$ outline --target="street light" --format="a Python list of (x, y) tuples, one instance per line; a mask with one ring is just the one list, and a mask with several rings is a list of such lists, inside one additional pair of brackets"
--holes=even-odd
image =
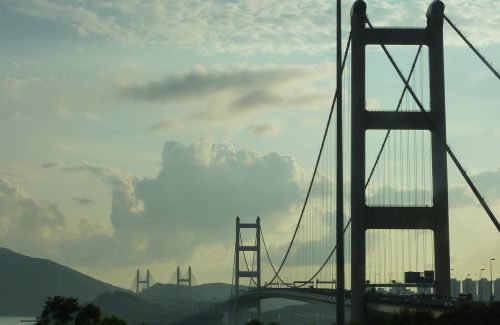
[(496, 260), (493, 258), (491, 258), (490, 261), (490, 302), (493, 302), (494, 297), (493, 294), (493, 287), (492, 270), (492, 261)]
[(483, 288), (482, 283), (482, 271), (486, 270), (483, 268), (481, 269), (480, 270), (480, 274), (479, 283), (478, 281), (480, 288), (479, 287), (480, 291), (480, 300), (482, 303), (482, 286)]

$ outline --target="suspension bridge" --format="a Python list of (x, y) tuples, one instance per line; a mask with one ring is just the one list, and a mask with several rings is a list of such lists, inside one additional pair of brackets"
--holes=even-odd
[[(242, 311), (252, 309), (259, 316), (261, 299), (284, 298), (336, 306), (338, 324), (344, 324), (344, 308), (349, 307), (352, 321), (363, 323), (367, 311), (394, 312), (404, 308), (426, 309), (438, 313), (453, 307), (450, 291), (450, 256), (447, 157), (451, 159), (495, 227), (500, 233), (500, 224), (446, 139), (445, 90), (443, 40), (443, 27), (446, 22), (500, 81), (500, 76), (494, 68), (445, 14), (445, 5), (438, 0), (431, 3), (426, 14), (426, 28), (374, 27), (368, 17), (365, 1), (356, 0), (351, 9), (351, 29), (343, 56), (338, 55), (337, 89), (331, 106), (314, 169), (291, 240), (283, 250), (280, 262), (273, 261), (259, 218), (253, 223), (243, 223), (237, 217), (232, 297), (225, 303), (231, 311), (231, 319), (236, 324), (243, 320)], [(387, 58), (401, 81), (401, 90), (394, 95), (398, 103), (393, 107), (376, 108), (367, 105), (366, 50), (368, 46), (377, 46)], [(393, 45), (414, 47), (415, 51), (409, 71), (404, 72), (389, 51)], [(388, 298), (377, 293), (380, 288), (389, 288), (398, 294)], [(415, 299), (409, 295), (416, 291), (427, 294), (427, 299)], [(338, 14), (338, 50), (340, 46), (340, 20)], [(241, 291), (244, 282), (248, 281), (248, 290)]]
[[(165, 284), (171, 284), (176, 286), (176, 300), (191, 300), (192, 292), (192, 287), (198, 285), (198, 283), (190, 265), (185, 272), (181, 272), (181, 267), (177, 265), (176, 271), (172, 273), (169, 279)], [(158, 283), (154, 278), (148, 268), (146, 272), (142, 272), (138, 268), (136, 272), (130, 287), (129, 285), (129, 290), (138, 294)]]

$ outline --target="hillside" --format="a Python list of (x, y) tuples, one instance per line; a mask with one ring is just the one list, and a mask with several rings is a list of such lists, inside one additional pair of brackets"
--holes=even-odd
[(152, 324), (164, 324), (174, 320), (184, 315), (184, 313), (172, 311), (158, 305), (146, 301), (133, 294), (121, 291), (117, 291), (113, 293), (102, 293), (93, 303), (99, 307), (104, 315), (108, 316), (115, 315), (125, 320), (130, 324), (139, 324), (143, 323)]
[[(188, 296), (188, 287), (184, 286), (180, 287), (179, 293), (177, 291), (177, 286), (174, 284), (165, 284), (157, 283), (140, 293), (139, 296), (144, 299), (150, 301), (155, 301), (176, 300), (179, 294), (179, 298), (184, 301)], [(204, 302), (224, 300), (230, 297), (231, 285), (223, 283), (210, 283), (194, 286), (192, 288), (192, 299), (195, 301), (206, 301)]]
[(37, 316), (42, 308), (46, 297), (57, 295), (75, 297), (81, 302), (90, 302), (102, 293), (115, 291), (119, 288), (95, 279), (79, 272), (46, 259), (34, 258), (19, 254), (5, 248), (0, 248), (0, 291), (0, 316)]

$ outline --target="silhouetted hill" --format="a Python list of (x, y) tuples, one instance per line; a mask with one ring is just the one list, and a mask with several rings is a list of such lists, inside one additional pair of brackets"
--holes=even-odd
[(47, 297), (57, 295), (75, 297), (81, 302), (90, 302), (104, 292), (113, 292), (119, 288), (95, 279), (79, 272), (46, 259), (34, 258), (19, 254), (5, 248), (0, 248), (0, 316), (35, 316), (39, 314)]
[(94, 302), (101, 310), (104, 315), (108, 316), (115, 315), (125, 320), (130, 324), (137, 324), (141, 323), (154, 324), (164, 324), (174, 320), (181, 315), (168, 310), (165, 308), (150, 302), (148, 302), (138, 297), (134, 294), (121, 291), (117, 291), (113, 293), (102, 293)]
[[(177, 287), (175, 284), (165, 284), (157, 283), (140, 293), (139, 296), (144, 299), (150, 301), (154, 301), (177, 300), (178, 296), (181, 300), (186, 300), (188, 296), (188, 286), (181, 286), (178, 294)], [(195, 301), (207, 301), (205, 302), (224, 300), (229, 298), (232, 284), (218, 283), (210, 283), (194, 286), (192, 288), (192, 299)]]

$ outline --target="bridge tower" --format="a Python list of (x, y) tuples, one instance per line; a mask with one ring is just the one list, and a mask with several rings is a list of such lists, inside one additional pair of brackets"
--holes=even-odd
[[(255, 283), (258, 289), (261, 287), (261, 247), (260, 240), (261, 234), (260, 217), (257, 217), (255, 223), (241, 223), (239, 218), (237, 216), (236, 221), (235, 257), (234, 275), (235, 295), (235, 311), (234, 313), (236, 325), (238, 322), (238, 307), (237, 298), (239, 294), (240, 286), (240, 278), (251, 278), (255, 279)], [(256, 253), (256, 270), (240, 270), (240, 252), (246, 253), (247, 251)], [(241, 229), (255, 229), (255, 245), (244, 245), (241, 241)], [(260, 301), (254, 306), (257, 310), (258, 318), (261, 318), (261, 306)]]
[[(351, 94), (352, 127), (351, 132), (352, 142), (351, 173), (352, 253), (351, 270), (352, 320), (362, 323), (364, 316), (364, 299), (366, 279), (366, 231), (370, 229), (428, 229), (434, 232), (435, 279), (435, 291), (437, 295), (450, 296), (450, 267), (447, 176), (447, 150), (438, 138), (445, 140), (446, 131), (445, 122), (445, 98), (443, 40), (443, 24), (444, 4), (438, 0), (433, 1), (427, 11), (427, 26), (423, 28), (409, 28), (405, 29), (389, 28), (371, 28), (366, 25), (366, 5), (364, 1), (358, 0), (352, 5), (351, 16), (351, 26), (352, 44), (351, 61), (352, 65)], [(365, 175), (365, 135), (367, 130), (390, 130), (388, 129), (411, 130), (427, 130), (431, 131), (432, 187), (433, 199), (431, 207), (366, 206)], [(365, 49), (367, 45), (381, 44), (388, 45), (424, 45), (428, 47), (430, 88), (430, 109), (427, 113), (417, 112), (390, 112), (368, 111), (365, 107)], [(434, 124), (434, 129), (430, 125), (429, 120)]]
[(149, 268), (146, 273), (146, 278), (145, 280), (141, 280), (140, 276), (140, 272), (138, 268), (137, 270), (136, 277), (136, 292), (138, 295), (139, 291), (140, 284), (145, 284), (147, 289), (150, 285), (150, 273)]
[(188, 277), (186, 278), (182, 278), (181, 275), (180, 268), (181, 267), (177, 266), (176, 279), (176, 291), (178, 301), (180, 298), (180, 286), (182, 285), (186, 285), (187, 283), (188, 289), (188, 300), (191, 301), (192, 299), (192, 270), (190, 265), (188, 268)]

